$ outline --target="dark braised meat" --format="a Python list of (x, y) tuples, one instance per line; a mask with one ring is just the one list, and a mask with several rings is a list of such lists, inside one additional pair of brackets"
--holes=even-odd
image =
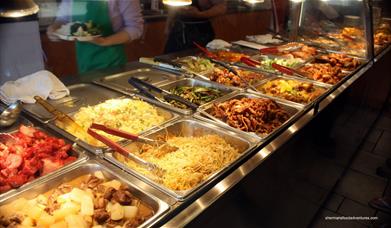
[(214, 105), (211, 112), (212, 115), (224, 121), (231, 126), (247, 132), (255, 132), (261, 134), (268, 134), (281, 125), (290, 118), (290, 115), (275, 102), (273, 100), (260, 98), (243, 98), (239, 99), (234, 99), (221, 103)]
[[(243, 88), (247, 86), (246, 81), (250, 83), (252, 83), (261, 80), (265, 77), (263, 74), (256, 72), (249, 71), (243, 70), (237, 70), (237, 73), (241, 76), (239, 77), (226, 69), (215, 68), (209, 75), (209, 79), (218, 83), (223, 84), (229, 86), (241, 87)], [(241, 80), (244, 79), (245, 81)]]

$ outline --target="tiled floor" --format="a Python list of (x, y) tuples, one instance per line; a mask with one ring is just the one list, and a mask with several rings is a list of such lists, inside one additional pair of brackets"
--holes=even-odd
[[(385, 164), (385, 160), (391, 157), (391, 104), (389, 103), (379, 119), (376, 122), (375, 126), (370, 133), (356, 155), (350, 167), (338, 184), (334, 192), (324, 205), (321, 211), (313, 224), (313, 228), (334, 227), (342, 227), (346, 228), (355, 227), (359, 228), (368, 227), (391, 227), (391, 215), (377, 211), (368, 206), (368, 202), (373, 198), (387, 195), (391, 196), (391, 183), (389, 179), (383, 178), (376, 175), (376, 168)], [(333, 221), (324, 219), (327, 216), (345, 216), (366, 217), (376, 216), (379, 218), (373, 221), (365, 220)]]

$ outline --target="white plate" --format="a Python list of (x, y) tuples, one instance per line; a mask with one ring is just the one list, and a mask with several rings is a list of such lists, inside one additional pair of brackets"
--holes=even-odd
[(99, 37), (102, 35), (86, 36), (74, 36), (70, 34), (70, 28), (75, 22), (71, 22), (73, 23), (68, 23), (64, 25), (60, 26), (62, 27), (60, 28), (53, 33), (60, 38), (60, 39), (68, 41), (76, 41), (74, 40), (83, 41), (90, 41), (97, 37)]

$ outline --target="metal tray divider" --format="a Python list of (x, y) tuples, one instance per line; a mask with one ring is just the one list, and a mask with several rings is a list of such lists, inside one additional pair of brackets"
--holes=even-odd
[(202, 125), (207, 125), (207, 128), (211, 129), (216, 130), (226, 135), (229, 134), (233, 137), (238, 137), (249, 145), (247, 149), (241, 153), (241, 155), (234, 161), (230, 164), (220, 169), (213, 174), (208, 177), (205, 181), (200, 183), (195, 187), (191, 189), (184, 191), (175, 191), (167, 188), (162, 185), (157, 183), (151, 179), (135, 171), (131, 168), (120, 162), (115, 159), (112, 154), (105, 154), (104, 158), (110, 162), (115, 164), (122, 169), (159, 190), (175, 198), (180, 201), (183, 201), (200, 190), (216, 177), (223, 174), (225, 170), (226, 170), (240, 160), (241, 158), (252, 150), (257, 143), (250, 138), (252, 137), (240, 135), (238, 132), (228, 131), (223, 131), (224, 129), (210, 122), (198, 121), (194, 118), (188, 117), (184, 117), (173, 122), (160, 129), (156, 129), (148, 133), (143, 134), (144, 137), (161, 131), (170, 126), (174, 125), (183, 121), (191, 121), (197, 124)]
[[(234, 87), (230, 87), (210, 81), (201, 80), (196, 78), (182, 78), (184, 79), (179, 79), (175, 81), (170, 82), (157, 86), (158, 87), (162, 89), (168, 90), (177, 86), (183, 82), (185, 85), (188, 81), (191, 84), (196, 84), (194, 85), (187, 85), (190, 86), (199, 86), (210, 87), (216, 89), (220, 91), (226, 92), (226, 94), (220, 97), (215, 99), (215, 100), (228, 95), (238, 90), (238, 88)], [(185, 115), (188, 114), (184, 111), (192, 111), (188, 109), (182, 109), (172, 106), (171, 106), (173, 110), (179, 110), (176, 112), (180, 112), (180, 113)], [(214, 101), (211, 101), (199, 106), (199, 108), (201, 108), (206, 105)], [(189, 115), (194, 113), (195, 112), (191, 112)], [(204, 85), (201, 84), (206, 84)]]
[[(131, 187), (131, 191), (138, 194), (137, 198), (148, 204), (148, 203), (144, 201), (153, 201), (158, 207), (156, 211), (154, 211), (154, 215), (143, 223), (140, 227), (148, 227), (157, 222), (159, 218), (163, 216), (170, 208), (169, 204), (160, 197), (153, 193), (149, 190), (140, 187), (133, 183), (128, 180), (129, 174), (126, 172), (119, 172), (119, 168), (112, 165), (102, 160), (86, 160), (65, 169), (52, 175), (47, 177), (46, 179), (36, 183), (32, 186), (27, 186), (22, 188), (17, 192), (15, 192), (4, 197), (0, 197), (0, 203), (2, 204), (6, 201), (8, 201), (21, 195), (26, 192), (30, 191), (34, 188), (44, 187), (41, 185), (46, 185), (46, 183), (52, 183), (57, 181), (55, 180), (63, 177), (69, 173), (76, 172), (86, 167), (86, 169), (90, 168), (94, 170), (101, 170), (108, 173), (112, 177), (107, 179), (118, 179), (121, 183)], [(145, 199), (139, 199), (143, 197)], [(78, 178), (76, 177), (70, 179)], [(58, 183), (59, 185), (63, 183)]]
[[(61, 167), (60, 168), (42, 176), (35, 179), (24, 184), (20, 187), (18, 188), (12, 189), (4, 193), (0, 193), (0, 201), (9, 195), (22, 190), (22, 189), (29, 188), (35, 185), (35, 184), (43, 182), (50, 177), (62, 172), (65, 170), (72, 168), (74, 166), (78, 165), (78, 164), (88, 160), (89, 158), (85, 151), (83, 150), (74, 143), (70, 146), (72, 147), (72, 152), (77, 154), (77, 159), (74, 161)], [(19, 117), (21, 122), (23, 122), (19, 124), (25, 124), (23, 125), (34, 127), (34, 128), (44, 132), (53, 137), (60, 138), (64, 138), (62, 135), (55, 131), (54, 132), (48, 131), (47, 127), (43, 125), (39, 124), (35, 124), (27, 119), (23, 117)], [(9, 133), (18, 131), (18, 127), (14, 129), (9, 129), (9, 131), (4, 131)], [(66, 141), (66, 143), (71, 144), (71, 143)]]
[[(272, 78), (266, 79), (259, 83), (254, 86), (256, 87), (262, 85), (270, 81), (280, 78), (287, 80), (295, 80), (303, 82), (311, 83), (315, 86), (325, 89), (325, 93), (331, 89), (331, 85), (315, 81), (312, 81), (308, 79), (303, 78), (293, 77), (282, 75), (280, 76), (276, 76)], [(322, 97), (323, 94), (318, 97), (312, 101), (306, 104), (291, 101), (280, 97), (268, 95), (258, 90), (257, 91), (249, 90), (248, 92), (250, 93), (259, 94), (269, 98), (288, 103), (288, 104), (306, 107), (306, 106), (310, 106), (317, 102), (320, 97)]]
[[(107, 149), (107, 147), (99, 147), (91, 145), (84, 141), (80, 139), (75, 137), (75, 136), (59, 127), (55, 124), (55, 119), (47, 123), (47, 126), (51, 129), (63, 136), (69, 140), (74, 142), (82, 147), (88, 151), (98, 156), (103, 156)], [(117, 97), (117, 99), (129, 98), (132, 99), (137, 99), (141, 98), (144, 101), (151, 104), (156, 106), (162, 110), (160, 111), (163, 111), (168, 112), (172, 114), (172, 118), (168, 120), (166, 120), (160, 124), (152, 127), (151, 128), (139, 133), (140, 134), (144, 134), (142, 133), (147, 132), (156, 128), (160, 125), (173, 121), (181, 117), (177, 114), (170, 112), (172, 110), (168, 110), (160, 105), (160, 102), (154, 101), (154, 100), (142, 97), (134, 96), (130, 96), (126, 94), (123, 94), (126, 96)], [(77, 111), (72, 114), (68, 113), (68, 115), (73, 116), (73, 114), (77, 112)]]
[[(295, 113), (291, 114), (291, 117), (280, 126), (272, 131), (271, 133), (264, 135), (260, 135), (253, 132), (246, 132), (230, 126), (226, 123), (222, 125), (219, 121), (218, 123), (209, 118), (205, 118), (202, 113), (198, 112), (194, 115), (197, 119), (201, 119), (205, 121), (211, 122), (215, 124), (235, 132), (240, 132), (241, 134), (245, 134), (251, 137), (255, 137), (256, 136), (258, 137), (260, 141), (262, 141), (278, 133), (280, 128), (284, 128), (288, 125), (290, 125), (293, 119), (298, 118), (296, 117), (302, 114), (300, 113), (304, 110), (305, 106), (301, 105), (297, 105), (297, 104), (292, 102), (288, 103), (285, 101), (283, 101), (272, 98), (271, 100), (275, 100), (281, 107), (281, 105), (287, 107), (291, 109), (295, 109)], [(227, 101), (236, 97), (241, 97), (241, 96), (245, 97), (264, 98), (270, 98), (260, 94), (239, 92), (233, 94), (232, 93), (230, 97), (225, 97), (225, 100), (221, 100), (217, 101), (217, 100), (210, 105), (208, 106), (212, 106), (213, 104), (222, 102)], [(205, 107), (203, 110), (204, 113), (207, 113), (206, 110), (210, 107)], [(208, 117), (210, 115), (208, 112)]]

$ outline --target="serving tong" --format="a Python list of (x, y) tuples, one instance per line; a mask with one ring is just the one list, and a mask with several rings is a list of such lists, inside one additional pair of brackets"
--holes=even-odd
[(72, 131), (75, 135), (76, 137), (81, 138), (86, 138), (90, 140), (90, 141), (94, 143), (96, 141), (84, 132), (86, 131), (68, 115), (62, 112), (48, 102), (43, 99), (39, 96), (34, 96), (34, 98), (38, 104), (39, 104), (54, 116), (56, 120), (60, 122), (62, 126), (60, 126), (63, 130), (67, 131), (67, 129), (73, 129)]
[[(176, 101), (185, 105), (194, 111), (198, 109), (199, 106), (177, 95), (171, 93), (167, 91), (139, 79), (138, 78), (130, 77), (128, 81), (128, 83), (132, 85), (134, 87), (139, 90), (140, 93), (151, 99), (156, 100), (163, 103), (171, 104), (166, 101), (172, 100)], [(151, 91), (154, 91), (161, 95), (163, 99), (160, 98), (154, 95)]]
[(298, 50), (302, 48), (302, 46), (298, 45), (286, 46), (287, 44), (279, 46), (264, 48), (263, 48), (259, 50), (261, 54), (276, 54), (281, 53), (286, 51), (290, 52)]
[[(251, 83), (247, 80), (245, 79), (232, 67), (230, 65), (223, 62), (215, 59), (217, 57), (214, 53), (210, 52), (207, 48), (203, 47), (197, 43), (195, 42), (193, 42), (196, 47), (206, 54), (208, 60), (215, 64), (220, 66), (226, 69), (231, 73), (238, 77), (246, 86), (256, 91), (255, 87), (251, 85)], [(241, 58), (241, 62), (243, 58), (245, 61), (249, 61), (249, 58), (243, 57)]]
[(272, 63), (271, 66), (278, 71), (284, 74), (296, 76), (301, 77), (308, 78), (308, 76), (297, 70), (289, 67), (283, 66), (279, 64), (275, 63)]
[(163, 150), (167, 152), (172, 152), (177, 150), (179, 148), (168, 145), (165, 141), (154, 140), (136, 135), (117, 129), (111, 128), (101, 124), (93, 123), (90, 126), (86, 132), (96, 139), (100, 141), (115, 151), (126, 157), (130, 159), (139, 165), (144, 167), (155, 174), (160, 178), (165, 172), (165, 170), (150, 162), (146, 161), (130, 152), (125, 148), (116, 142), (111, 140), (108, 138), (96, 132), (95, 130), (99, 130), (107, 133), (108, 134), (113, 135), (134, 141), (138, 141), (147, 144), (158, 145), (160, 150)]

